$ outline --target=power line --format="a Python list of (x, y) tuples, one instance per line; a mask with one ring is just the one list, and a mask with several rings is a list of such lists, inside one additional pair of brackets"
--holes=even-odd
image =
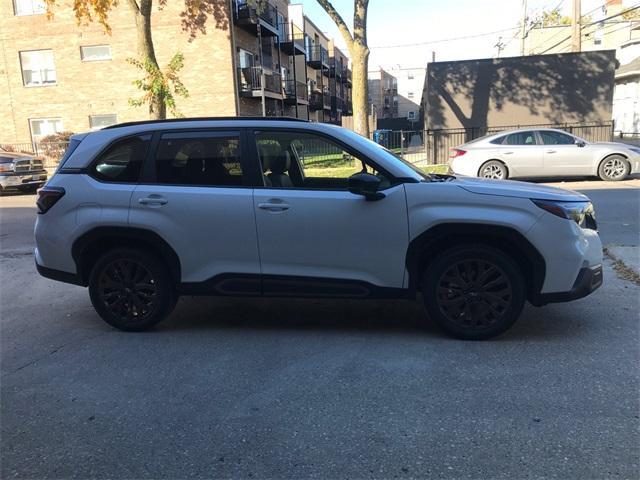
[(508, 31), (518, 30), (518, 27), (512, 27), (514, 28), (509, 28), (490, 32), (450, 38), (414, 43), (396, 45), (380, 46), (376, 46), (368, 47), (371, 49), (381, 49), (400, 48), (418, 46), (428, 45), (446, 42), (450, 42), (492, 35), (499, 33), (510, 32)]
[[(635, 6), (631, 7), (620, 12), (619, 13), (591, 23), (581, 26), (581, 30), (588, 27), (599, 24), (611, 19), (618, 17), (627, 13), (635, 10), (640, 9), (640, 4), (636, 4)], [(539, 53), (542, 54), (546, 53), (549, 51), (557, 47), (566, 41), (571, 39), (570, 35), (559, 42)]]

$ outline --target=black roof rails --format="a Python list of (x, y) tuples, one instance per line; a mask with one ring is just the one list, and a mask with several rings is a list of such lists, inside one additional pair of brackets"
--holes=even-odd
[(273, 117), (251, 116), (223, 116), (221, 117), (203, 117), (181, 118), (177, 118), (156, 120), (136, 121), (115, 124), (103, 128), (103, 130), (124, 127), (149, 124), (197, 121), (203, 121), (222, 120), (226, 121), (231, 120), (249, 120), (272, 121), (283, 121), (308, 122), (308, 120), (291, 117)]

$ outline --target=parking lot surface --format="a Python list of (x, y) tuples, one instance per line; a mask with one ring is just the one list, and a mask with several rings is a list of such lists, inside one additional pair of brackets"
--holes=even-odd
[[(397, 301), (183, 298), (170, 318), (151, 333), (131, 334), (114, 330), (97, 318), (84, 289), (39, 278), (33, 267), (33, 196), (0, 197), (0, 349), (0, 420), (1, 478), (425, 478), (636, 478), (640, 477), (639, 329), (640, 286), (619, 277), (606, 260), (604, 286), (590, 297), (571, 303), (527, 308), (518, 323), (498, 340), (467, 343), (445, 337), (425, 318), (419, 303)], [(590, 188), (605, 242), (631, 246), (638, 236), (638, 187), (599, 184)], [(563, 185), (584, 191), (580, 184)]]

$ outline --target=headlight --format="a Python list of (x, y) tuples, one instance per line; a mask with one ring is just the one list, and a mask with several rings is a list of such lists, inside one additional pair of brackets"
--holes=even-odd
[(13, 169), (13, 164), (11, 163), (0, 163), (0, 172), (5, 172), (12, 171)]
[(592, 203), (587, 201), (556, 201), (532, 199), (533, 203), (539, 207), (559, 217), (575, 221), (581, 228), (597, 230), (597, 225), (595, 217), (595, 212)]

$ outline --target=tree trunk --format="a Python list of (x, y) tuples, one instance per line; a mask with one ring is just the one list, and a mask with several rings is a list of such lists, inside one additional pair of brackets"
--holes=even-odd
[[(159, 70), (159, 66), (156, 57), (153, 42), (151, 27), (152, 0), (140, 0), (139, 7), (136, 12), (137, 42), (137, 48), (139, 57), (141, 62), (150, 64), (152, 68)], [(166, 119), (166, 106), (161, 93), (156, 93), (150, 92), (151, 97), (149, 103), (149, 113), (150, 119)]]
[(353, 120), (354, 130), (358, 133), (368, 138), (370, 134), (368, 116), (369, 118), (368, 81), (368, 68), (369, 50), (367, 46), (357, 42), (353, 42), (350, 49), (352, 64), (352, 94)]

